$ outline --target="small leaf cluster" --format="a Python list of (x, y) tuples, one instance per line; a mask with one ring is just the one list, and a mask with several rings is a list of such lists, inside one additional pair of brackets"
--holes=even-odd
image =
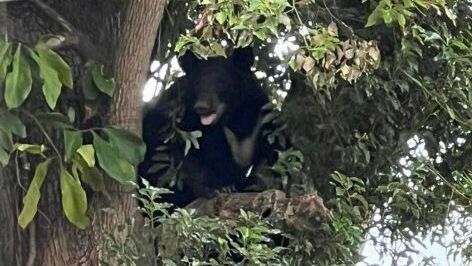
[[(201, 1), (191, 6), (189, 15), (195, 22), (195, 29), (180, 37), (175, 46), (175, 51), (182, 55), (188, 48), (199, 56), (205, 58), (209, 56), (225, 56), (228, 48), (244, 47), (256, 43), (263, 43), (272, 38), (278, 38), (286, 34), (294, 34), (303, 45), (290, 58), (289, 63), (293, 70), (305, 74), (316, 88), (335, 86), (336, 80), (335, 75), (339, 73), (338, 77), (349, 82), (354, 82), (364, 73), (374, 70), (378, 67), (380, 60), (380, 54), (375, 41), (367, 41), (358, 37), (345, 39), (339, 35), (336, 23), (332, 22), (328, 25), (318, 24), (308, 27), (297, 10), (313, 7), (309, 1), (264, 0), (244, 1), (220, 1)], [(309, 32), (301, 35), (301, 30)]]
[(188, 47), (198, 56), (205, 58), (215, 55), (226, 56), (226, 50), (220, 40), (224, 40), (234, 45), (235, 48), (242, 47), (246, 47), (256, 40), (264, 41), (269, 37), (278, 35), (280, 27), (290, 27), (291, 21), (287, 15), (286, 10), (290, 5), (289, 0), (253, 0), (249, 1), (241, 0), (204, 0), (200, 1), (194, 1), (189, 9), (191, 11), (190, 16), (193, 20), (197, 22), (193, 34), (182, 35), (175, 45), (175, 51), (182, 55)]
[(417, 0), (404, 0), (400, 1), (384, 0), (380, 0), (373, 12), (371, 13), (365, 26), (370, 27), (383, 22), (388, 25), (396, 23), (402, 28), (404, 28), (407, 22), (407, 18), (413, 19), (415, 16), (414, 10), (420, 10), (424, 12), (428, 11), (430, 9), (434, 9), (435, 12), (439, 13), (443, 12), (451, 19), (456, 19), (451, 9), (447, 6), (445, 0), (435, 0), (431, 1)]
[[(171, 213), (172, 205), (161, 201), (163, 195), (170, 193), (170, 190), (152, 187), (146, 180), (142, 180), (142, 184), (138, 189), (137, 197), (141, 204), (137, 215), (145, 214), (145, 222), (142, 228), (131, 220), (125, 225), (119, 227), (127, 230), (106, 232), (105, 257), (106, 265), (147, 265), (153, 262), (162, 265), (290, 265), (282, 262), (282, 256), (286, 249), (274, 246), (270, 237), (281, 233), (258, 215), (241, 210), (240, 216), (236, 219), (227, 220), (223, 219), (206, 217), (196, 217), (194, 210), (176, 209)], [(155, 248), (157, 242), (157, 255)]]
[[(293, 70), (304, 73), (311, 82), (315, 88), (332, 87), (336, 85), (336, 73), (341, 79), (353, 83), (364, 73), (377, 69), (380, 63), (380, 52), (375, 42), (373, 41), (350, 39), (343, 41), (339, 40), (337, 25), (333, 22), (326, 27), (315, 27), (309, 30), (308, 36), (304, 36), (305, 45), (292, 59), (289, 64)], [(330, 95), (328, 90), (327, 95)]]
[(300, 151), (295, 149), (292, 147), (288, 149), (283, 151), (278, 151), (278, 158), (275, 164), (271, 168), (279, 177), (281, 179), (282, 187), (286, 189), (289, 179), (294, 177), (298, 175), (302, 169), (303, 165), (303, 155)]

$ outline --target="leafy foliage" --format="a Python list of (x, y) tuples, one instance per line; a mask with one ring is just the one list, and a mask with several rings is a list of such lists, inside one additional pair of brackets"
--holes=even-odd
[[(4, 166), (9, 165), (12, 154), (28, 154), (41, 157), (43, 161), (37, 165), (27, 192), (23, 200), (24, 206), (18, 218), (21, 227), (25, 228), (36, 215), (42, 185), (48, 176), (59, 172), (62, 205), (65, 215), (70, 222), (82, 230), (87, 227), (90, 221), (87, 215), (87, 196), (83, 183), (87, 184), (92, 189), (107, 195), (102, 171), (112, 178), (120, 182), (134, 181), (136, 175), (134, 167), (142, 160), (145, 152), (145, 146), (139, 137), (120, 129), (112, 127), (87, 129), (76, 128), (75, 110), (70, 105), (65, 113), (58, 106), (63, 86), (72, 89), (74, 85), (72, 70), (63, 58), (54, 51), (42, 45), (31, 48), (21, 45), (0, 41), (0, 89), (5, 93), (1, 99), (0, 115), (0, 163)], [(93, 81), (91, 90), (99, 90), (109, 96), (114, 94), (114, 81), (103, 76), (102, 66), (91, 63)], [(52, 137), (56, 132), (62, 135), (63, 145), (53, 142)], [(37, 101), (36, 90), (39, 86), (36, 81), (42, 84), (41, 92), (44, 102)], [(42, 136), (27, 136), (33, 130), (41, 132)], [(58, 169), (50, 169), (52, 164), (58, 165)], [(29, 143), (22, 143), (23, 139)], [(98, 157), (98, 164), (94, 158)], [(59, 147), (63, 147), (62, 153)]]
[[(292, 144), (303, 153), (303, 177), (286, 183), (309, 191), (317, 189), (328, 202), (333, 211), (332, 232), (336, 232), (337, 245), (350, 250), (372, 228), (379, 228), (381, 234), (374, 239), (377, 247), (397, 261), (408, 260), (416, 251), (412, 240), (422, 241), (425, 235), (442, 235), (452, 213), (465, 219), (470, 216), (470, 192), (471, 127), (472, 109), (470, 95), (472, 52), (471, 1), (380, 0), (376, 1), (283, 1), (260, 0), (248, 1), (209, 0), (170, 4), (172, 16), (189, 17), (187, 21), (164, 25), (163, 32), (178, 55), (189, 49), (203, 58), (216, 55), (226, 54), (236, 47), (251, 45), (259, 52), (255, 66), (257, 73), (263, 72), (262, 77), (287, 123)], [(467, 236), (466, 221), (462, 219), (459, 227), (449, 228), (456, 240), (447, 247), (452, 258), (462, 253), (467, 260), (470, 250), (470, 241)], [(340, 264), (361, 260), (353, 253), (328, 253), (331, 258), (338, 258)], [(403, 250), (385, 250), (383, 241), (396, 241), (402, 244)], [(162, 60), (167, 53), (163, 51), (157, 54)], [(357, 185), (366, 188), (358, 191)], [(337, 184), (335, 190), (330, 182)]]
[[(173, 193), (166, 189), (152, 187), (146, 180), (142, 180), (143, 185), (138, 189), (138, 199), (141, 203), (138, 214), (144, 214), (145, 219), (142, 231), (138, 229), (140, 225), (136, 223), (136, 219), (130, 219), (128, 223), (120, 226), (115, 231), (106, 233), (104, 265), (147, 265), (151, 264), (166, 265), (303, 265), (309, 263), (316, 265), (337, 265), (343, 262), (354, 263), (355, 253), (362, 239), (362, 231), (356, 223), (341, 215), (333, 215), (331, 224), (321, 223), (320, 228), (313, 236), (307, 237), (304, 230), (293, 230), (301, 235), (292, 235), (284, 233), (277, 229), (268, 221), (264, 219), (259, 215), (242, 211), (237, 219), (224, 219), (205, 217), (195, 217), (195, 210), (178, 209), (170, 214), (169, 209), (173, 206), (167, 203), (159, 202), (163, 194)], [(354, 186), (351, 192), (338, 196), (339, 201), (347, 202), (349, 193), (363, 190), (362, 183)], [(349, 212), (352, 206), (360, 206), (354, 203), (347, 207), (340, 203), (337, 209), (340, 212)], [(337, 180), (344, 182), (352, 182), (350, 178), (338, 174)], [(280, 246), (280, 239), (286, 242), (285, 246)], [(157, 242), (157, 252), (151, 247)]]

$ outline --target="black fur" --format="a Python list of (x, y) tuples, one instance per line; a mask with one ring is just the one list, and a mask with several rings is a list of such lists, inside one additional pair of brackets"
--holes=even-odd
[[(168, 151), (175, 166), (179, 166), (178, 173), (178, 179), (183, 180), (182, 189), (165, 200), (178, 206), (182, 207), (199, 197), (212, 197), (216, 191), (226, 187), (233, 187), (239, 192), (254, 183), (254, 176), (245, 176), (251, 167), (255, 168), (270, 156), (274, 156), (274, 151), (262, 134), (264, 125), (261, 124), (263, 113), (260, 109), (268, 102), (268, 98), (260, 86), (250, 68), (253, 63), (253, 54), (250, 48), (236, 50), (229, 58), (217, 57), (202, 61), (189, 52), (180, 59), (180, 63), (186, 74), (167, 90), (162, 93), (155, 106), (145, 114), (143, 122), (143, 138), (147, 145), (147, 151), (145, 161), (139, 166), (139, 174), (154, 185), (161, 185), (159, 181), (163, 173), (147, 173), (154, 163), (152, 158), (156, 153), (156, 148), (163, 145), (167, 136), (172, 130), (172, 120), (177, 120), (176, 126), (181, 130), (188, 131), (200, 130), (203, 134), (199, 141), (200, 149), (192, 148), (187, 155), (183, 156), (183, 142), (167, 142)], [(233, 149), (239, 150), (242, 158), (236, 159), (228, 141), (228, 134), (233, 135)], [(207, 117), (215, 113), (216, 120), (210, 125), (203, 125), (203, 117)], [(248, 145), (238, 145), (244, 142)]]

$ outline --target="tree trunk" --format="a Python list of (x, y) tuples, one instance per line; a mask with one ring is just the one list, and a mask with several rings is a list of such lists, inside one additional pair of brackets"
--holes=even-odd
[[(126, 19), (119, 48), (115, 69), (115, 73), (117, 88), (116, 94), (113, 103), (111, 120), (112, 124), (140, 135), (141, 122), (140, 107), (141, 97), (150, 64), (150, 60), (151, 54), (156, 38), (158, 26), (161, 21), (166, 1), (164, 0), (147, 0), (143, 1), (131, 1), (128, 8)], [(111, 192), (111, 207), (116, 211), (112, 214), (105, 214), (101, 215), (101, 220), (95, 226), (99, 232), (111, 232), (118, 224), (125, 224), (127, 218), (131, 217), (136, 209), (136, 200), (132, 196), (136, 189), (134, 186), (130, 186), (120, 185), (115, 182), (111, 181), (107, 183), (107, 187)], [(115, 265), (112, 258), (106, 258), (111, 265)], [(101, 198), (96, 203), (96, 205), (101, 205)], [(104, 234), (98, 234), (99, 237)]]
[[(156, 36), (157, 28), (163, 13), (166, 0), (150, 0), (130, 1), (126, 13), (127, 19), (122, 22), (123, 1), (73, 0), (56, 0), (44, 2), (39, 0), (30, 1), (9, 2), (5, 13), (5, 3), (0, 3), (0, 21), (8, 15), (6, 24), (0, 23), (0, 30), (7, 28), (9, 40), (32, 45), (42, 34), (64, 34), (65, 25), (61, 22), (62, 18), (75, 28), (72, 32), (66, 30), (66, 34), (81, 36), (83, 42), (73, 49), (60, 50), (61, 54), (65, 55), (76, 73), (80, 72), (86, 60), (91, 59), (105, 64), (107, 69), (114, 69), (117, 86), (116, 96), (112, 104), (111, 123), (139, 134), (139, 104), (142, 87), (144, 83), (151, 52)], [(98, 194), (89, 195), (89, 213), (92, 224), (87, 230), (78, 230), (65, 219), (62, 209), (57, 169), (51, 169), (41, 190), (39, 211), (33, 221), (26, 230), (21, 230), (17, 223), (17, 219), (25, 192), (23, 184), (28, 185), (33, 173), (22, 168), (18, 170), (15, 163), (11, 162), (12, 167), (0, 170), (0, 247), (0, 265), (45, 265), (49, 266), (80, 265), (98, 265), (102, 254), (102, 237), (104, 232), (112, 229), (123, 223), (133, 213), (135, 204), (131, 196), (134, 188), (120, 186), (110, 181), (107, 188), (111, 196), (111, 201)], [(105, 207), (114, 209), (114, 216), (100, 210)], [(56, 142), (61, 140), (61, 134), (55, 134)], [(29, 135), (34, 137), (34, 133), (29, 131)], [(75, 82), (76, 87), (80, 86), (79, 82)], [(79, 89), (75, 89), (74, 93), (78, 94)]]

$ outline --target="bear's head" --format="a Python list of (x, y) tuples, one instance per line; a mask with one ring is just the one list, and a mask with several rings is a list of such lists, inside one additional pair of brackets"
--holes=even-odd
[(231, 56), (227, 58), (221, 57), (212, 57), (207, 60), (198, 59), (191, 51), (181, 57), (179, 63), (186, 74), (188, 99), (187, 101), (188, 107), (193, 108), (200, 118), (200, 122), (203, 126), (207, 126), (217, 124), (225, 114), (232, 108), (238, 105), (242, 98), (245, 94), (244, 90), (248, 89), (246, 84), (248, 79), (252, 79), (253, 75), (250, 69), (254, 61), (252, 50), (249, 46), (248, 48), (236, 49)]

